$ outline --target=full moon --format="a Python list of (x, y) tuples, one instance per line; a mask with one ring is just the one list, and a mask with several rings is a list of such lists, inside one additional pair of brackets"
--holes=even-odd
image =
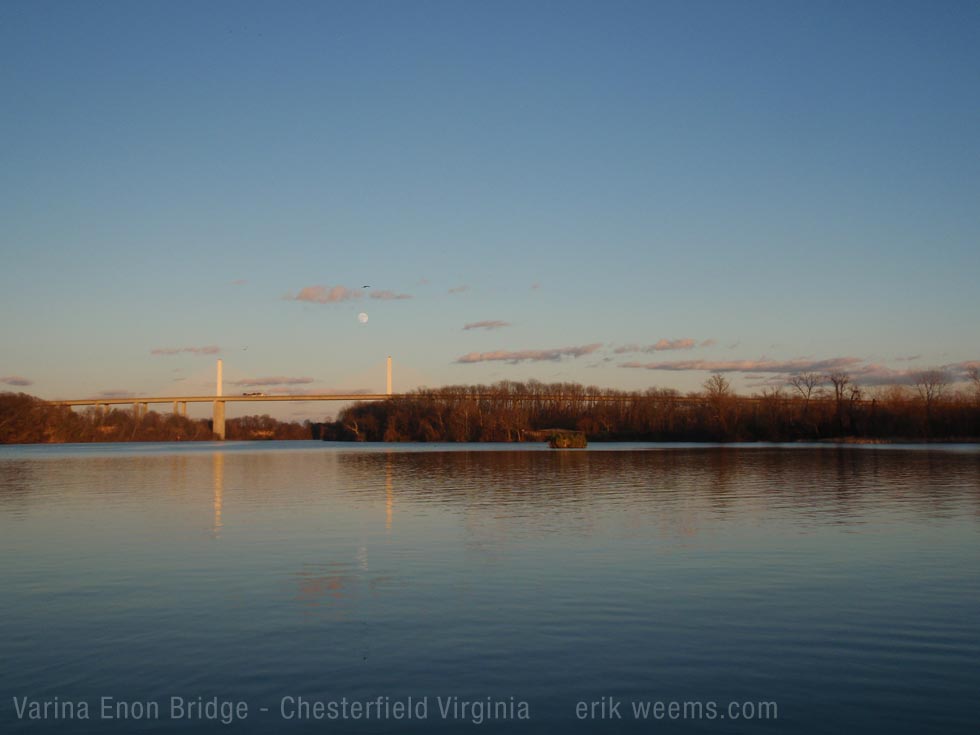
[(357, 318), (359, 322), (363, 324), (368, 322), (369, 318), (367, 313), (362, 312), (358, 314)]

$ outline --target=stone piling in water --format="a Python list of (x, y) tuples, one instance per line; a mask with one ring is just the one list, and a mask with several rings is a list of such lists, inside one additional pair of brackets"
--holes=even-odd
[(575, 448), (583, 448), (587, 447), (587, 442), (585, 432), (565, 431), (553, 433), (549, 440), (549, 446), (556, 449)]

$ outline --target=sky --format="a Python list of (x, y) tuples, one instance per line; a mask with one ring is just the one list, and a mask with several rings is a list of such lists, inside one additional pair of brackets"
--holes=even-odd
[[(213, 391), (216, 358), (224, 360), (225, 392), (384, 390), (384, 357), (393, 355), (395, 389), (504, 380), (571, 381), (613, 388), (696, 390), (712, 371), (722, 371), (742, 393), (782, 382), (795, 371), (845, 369), (866, 385), (906, 381), (909, 372), (943, 365), (954, 378), (980, 357), (980, 5), (974, 2), (151, 2), (81, 3), (8, 0), (0, 5), (0, 386), (52, 399), (109, 395), (193, 395)], [(334, 410), (322, 404), (284, 404), (285, 416), (316, 417)]]

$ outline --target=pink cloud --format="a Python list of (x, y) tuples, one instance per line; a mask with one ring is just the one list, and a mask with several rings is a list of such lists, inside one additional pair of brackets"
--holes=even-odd
[(450, 294), (456, 294), (465, 292), (469, 290), (469, 286), (465, 284), (449, 289), (448, 292)]
[[(909, 369), (896, 369), (877, 363), (871, 363), (855, 357), (837, 357), (820, 360), (803, 358), (783, 361), (765, 359), (730, 361), (713, 361), (697, 360), (647, 363), (635, 362), (620, 363), (620, 367), (670, 371), (740, 372), (746, 374), (749, 381), (768, 383), (774, 375), (789, 375), (797, 373), (809, 372), (823, 375), (836, 372), (846, 372), (856, 384), (868, 386), (910, 383), (920, 371)], [(980, 366), (979, 361), (968, 361), (941, 367), (953, 381), (967, 379), (967, 370), (974, 366)]]
[(593, 353), (601, 347), (601, 342), (587, 345), (539, 350), (505, 351), (501, 350), (492, 352), (480, 353), (469, 353), (458, 358), (456, 363), (473, 363), (497, 361), (504, 361), (512, 364), (516, 364), (525, 361), (557, 361), (565, 357), (570, 357), (574, 358)]
[(404, 300), (413, 298), (413, 296), (409, 294), (399, 294), (389, 290), (384, 290), (382, 291), (373, 291), (369, 293), (371, 299), (388, 300)]
[(621, 363), (621, 367), (671, 371), (685, 371), (698, 370), (718, 372), (769, 373), (825, 372), (843, 371), (856, 372), (857, 367), (862, 363), (862, 359), (851, 357), (840, 357), (823, 360), (799, 359), (786, 361), (764, 360), (717, 361), (695, 360), (645, 363), (635, 362)]
[(200, 355), (207, 355), (216, 354), (221, 352), (221, 348), (214, 345), (207, 345), (209, 346), (195, 347), (163, 348), (155, 348), (150, 350), (150, 354), (155, 355), (175, 355), (185, 353)]
[(488, 321), (483, 321), (468, 323), (464, 325), (463, 330), (482, 329), (490, 330), (504, 327), (511, 326), (511, 323), (505, 321), (495, 320), (486, 320)]
[(329, 287), (317, 285), (302, 288), (295, 296), (289, 295), (283, 297), (287, 300), (291, 300), (325, 304), (341, 302), (360, 298), (362, 294), (361, 290), (353, 290), (340, 285)]
[(229, 381), (231, 385), (246, 386), (261, 386), (288, 385), (307, 384), (315, 382), (313, 378), (307, 377), (294, 377), (274, 376), (272, 377), (249, 378), (233, 381)]
[(33, 380), (21, 376), (11, 375), (0, 377), (0, 382), (1, 382), (7, 385), (22, 387), (33, 385)]
[[(656, 343), (644, 346), (633, 344), (624, 345), (613, 350), (614, 354), (621, 354), (635, 352), (640, 352), (649, 353), (662, 351), (685, 350), (689, 350), (698, 346), (696, 340), (688, 338), (668, 340), (666, 339), (661, 339)], [(709, 346), (714, 344), (714, 340), (706, 340), (699, 346)]]
[(230, 285), (234, 285), (239, 286), (247, 284), (247, 280), (245, 279), (237, 279), (230, 282)]
[(334, 388), (312, 389), (282, 388), (278, 388), (274, 387), (264, 392), (270, 395), (295, 395), (299, 396), (310, 395), (359, 395), (376, 393), (376, 391), (369, 388), (340, 389)]

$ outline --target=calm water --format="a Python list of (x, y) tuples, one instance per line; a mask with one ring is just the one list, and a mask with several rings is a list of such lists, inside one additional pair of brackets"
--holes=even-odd
[[(630, 444), (567, 452), (508, 446), (302, 444), (110, 445), (0, 448), (0, 732), (707, 732), (975, 732), (980, 724), (980, 447), (675, 447)], [(300, 698), (325, 706), (382, 699), (392, 717), (398, 702), (415, 707), (416, 719), (347, 719), (290, 719)], [(249, 714), (227, 727), (204, 716), (172, 720), (169, 698), (245, 701)], [(89, 719), (18, 719), (16, 704), (31, 701), (87, 703)], [(99, 699), (158, 703), (159, 719), (103, 719)], [(740, 710), (773, 701), (779, 719), (732, 721), (730, 702)], [(700, 702), (704, 717), (670, 720), (667, 707), (672, 702)], [(662, 720), (635, 721), (632, 707), (662, 701)], [(531, 719), (516, 720), (523, 701)]]

